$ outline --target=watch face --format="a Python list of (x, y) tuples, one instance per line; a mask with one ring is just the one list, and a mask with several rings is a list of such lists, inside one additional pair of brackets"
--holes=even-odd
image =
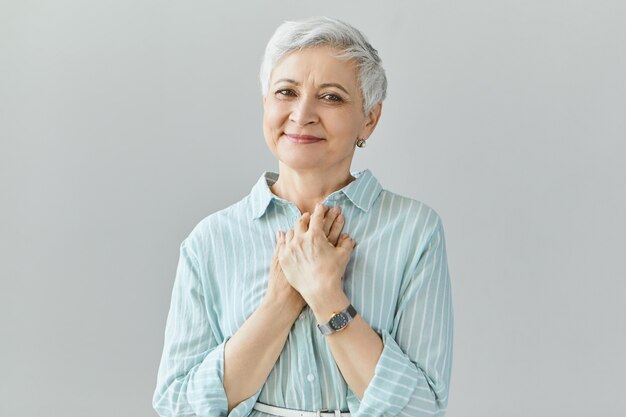
[(348, 317), (344, 314), (340, 313), (335, 315), (330, 319), (329, 323), (333, 330), (337, 330), (341, 329), (346, 326), (348, 322)]

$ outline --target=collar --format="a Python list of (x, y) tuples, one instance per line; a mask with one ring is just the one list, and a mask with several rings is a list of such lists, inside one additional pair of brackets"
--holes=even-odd
[[(343, 193), (353, 204), (366, 213), (372, 206), (382, 190), (382, 186), (368, 168), (361, 171), (351, 173), (356, 179), (341, 189), (334, 192), (327, 197), (327, 200), (338, 200)], [(250, 194), (250, 198), (251, 218), (256, 219), (262, 217), (271, 202), (274, 201), (283, 204), (291, 203), (279, 197), (272, 193), (269, 187), (277, 181), (279, 174), (274, 172), (265, 171), (254, 185)]]

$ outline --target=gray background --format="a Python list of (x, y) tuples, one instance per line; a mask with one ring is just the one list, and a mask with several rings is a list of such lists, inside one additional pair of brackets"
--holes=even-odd
[(385, 188), (427, 202), (443, 217), (453, 288), (455, 315), (454, 365), (448, 416), (621, 416), (626, 408), (623, 377), (626, 372), (624, 232), (626, 228), (626, 157), (626, 4), (622, 1), (510, 1), (330, 2), (86, 1), (15, 1), (0, 1), (0, 359), (0, 417), (155, 416), (151, 404), (180, 243), (203, 217), (244, 197), (264, 170), (277, 170), (277, 164), (265, 146), (261, 128), (262, 104), (257, 75), (263, 48), (279, 22), (315, 15), (329, 15), (345, 19), (364, 31), (382, 56), (390, 82), (380, 124), (365, 149), (358, 150), (352, 170), (370, 168)]

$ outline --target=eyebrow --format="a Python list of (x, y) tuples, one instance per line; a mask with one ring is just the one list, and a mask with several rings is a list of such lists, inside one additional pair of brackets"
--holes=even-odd
[[(319, 86), (321, 88), (331, 87), (335, 87), (341, 90), (347, 94), (347, 96), (351, 94), (341, 85), (337, 83), (324, 83)], [(282, 78), (275, 81), (274, 85), (284, 81), (293, 84), (300, 87), (300, 83), (292, 79), (284, 78)]]

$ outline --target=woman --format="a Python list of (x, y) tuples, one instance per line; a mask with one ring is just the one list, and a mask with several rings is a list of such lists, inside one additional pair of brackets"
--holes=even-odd
[(352, 173), (350, 167), (356, 147), (364, 147), (379, 120), (386, 91), (386, 78), (377, 53), (358, 30), (343, 22), (325, 17), (281, 24), (267, 45), (261, 72), (264, 107), (263, 129), (267, 145), (279, 162), (279, 173), (265, 172), (249, 194), (239, 202), (202, 220), (182, 243), (165, 334), (165, 343), (152, 405), (161, 416), (335, 416), (423, 416), (442, 415), (447, 404), (452, 360), (453, 313), (442, 222), (434, 210), (421, 202), (384, 190), (369, 170)]

